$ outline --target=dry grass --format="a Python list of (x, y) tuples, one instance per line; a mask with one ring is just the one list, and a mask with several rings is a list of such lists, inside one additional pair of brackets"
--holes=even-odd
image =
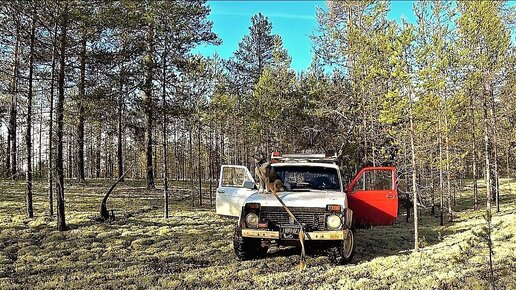
[[(298, 249), (273, 249), (265, 259), (241, 262), (233, 256), (231, 241), (234, 220), (219, 217), (209, 208), (191, 209), (182, 190), (172, 198), (171, 217), (166, 220), (161, 217), (162, 196), (160, 192), (148, 192), (143, 187), (143, 182), (130, 181), (118, 188), (110, 199), (109, 208), (115, 208), (116, 221), (109, 223), (97, 222), (96, 217), (102, 196), (110, 183), (106, 181), (90, 181), (85, 185), (71, 184), (66, 187), (66, 213), (70, 230), (62, 233), (57, 231), (55, 220), (45, 215), (47, 207), (45, 189), (42, 183), (35, 183), (36, 194), (35, 199), (36, 219), (27, 219), (24, 210), (24, 186), (22, 182), (0, 181), (0, 289), (99, 288), (131, 289), (164, 288), (209, 288), (232, 289), (272, 288), (415, 289), (436, 289), (441, 288), (486, 289), (485, 250), (482, 242), (472, 247), (468, 241), (474, 238), (473, 232), (484, 225), (483, 211), (461, 210), (457, 222), (440, 227), (437, 219), (423, 211), (420, 228), (423, 250), (419, 253), (412, 253), (413, 239), (411, 225), (401, 221), (394, 226), (360, 230), (357, 234), (357, 250), (353, 264), (333, 267), (325, 256), (311, 256), (308, 261), (308, 270), (302, 273), (297, 271)], [(498, 226), (494, 233), (495, 245), (495, 264), (497, 284), (500, 288), (516, 289), (516, 237), (516, 183), (504, 179), (502, 211), (494, 216), (494, 221)], [(462, 203), (469, 206), (469, 193), (464, 192), (465, 199)]]

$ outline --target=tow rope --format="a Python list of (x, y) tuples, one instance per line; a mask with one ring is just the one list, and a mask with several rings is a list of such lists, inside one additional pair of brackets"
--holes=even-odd
[(292, 219), (300, 226), (299, 237), (300, 242), (301, 246), (301, 254), (300, 261), (299, 270), (302, 271), (306, 269), (306, 264), (305, 247), (304, 245), (305, 235), (304, 231), (303, 226), (294, 215), (291, 211), (286, 205), (281, 198), (277, 195), (276, 190), (271, 190), (272, 193)]

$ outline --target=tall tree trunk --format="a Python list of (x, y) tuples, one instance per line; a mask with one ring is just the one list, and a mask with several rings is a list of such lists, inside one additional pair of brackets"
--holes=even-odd
[(444, 224), (444, 213), (443, 209), (444, 205), (444, 182), (442, 166), (442, 130), (441, 118), (439, 115), (438, 124), (438, 130), (439, 134), (438, 138), (439, 154), (439, 179), (440, 201), (440, 225), (443, 226)]
[(7, 178), (11, 178), (11, 167), (10, 169), (11, 163), (11, 159), (10, 161), (11, 153), (11, 130), (10, 125), (9, 123), (7, 130), (7, 142), (6, 147), (5, 166), (5, 177)]
[(57, 103), (57, 151), (56, 162), (57, 182), (56, 186), (57, 190), (57, 203), (58, 231), (65, 231), (67, 228), (65, 220), (64, 188), (63, 154), (63, 124), (64, 102), (65, 76), (65, 67), (66, 39), (68, 20), (68, 3), (65, 2), (61, 12), (61, 18), (60, 49), (60, 64), (58, 82), (58, 89), (59, 91)]
[(490, 120), (489, 121), (487, 98), (486, 93), (484, 93), (483, 101), (484, 123), (484, 136), (485, 158), (486, 165), (485, 166), (486, 174), (485, 178), (487, 187), (486, 196), (487, 203), (486, 208), (487, 219), (488, 227), (488, 238), (489, 258), (488, 262), (490, 271), (490, 278), (492, 285), (492, 289), (495, 289), (493, 275), (494, 277), (492, 258), (492, 251), (491, 228), (491, 203), (492, 193), (493, 189), (491, 183), (491, 165), (490, 158), (491, 148), (489, 132)]
[(210, 129), (209, 138), (209, 148), (208, 152), (209, 152), (208, 158), (209, 170), (209, 188), (210, 206), (213, 206), (213, 198), (212, 194), (213, 186), (213, 128), (212, 121), (210, 121), (210, 126), (209, 131)]
[(451, 177), (450, 170), (451, 172), (450, 163), (450, 139), (448, 135), (448, 118), (445, 114), (444, 117), (444, 124), (446, 132), (444, 136), (446, 144), (446, 189), (447, 193), (446, 195), (448, 198), (448, 221), (451, 222), (453, 221), (452, 197), (451, 190)]
[[(410, 202), (409, 187), (408, 174), (405, 174), (404, 178), (406, 187), (405, 190), (406, 190), (405, 197), (406, 221), (406, 223), (408, 223), (410, 218)], [(407, 151), (406, 144), (404, 144), (404, 162), (405, 168), (408, 168), (408, 164)], [(365, 183), (365, 180), (364, 178), (363, 182)], [(364, 185), (363, 183), (363, 185), (365, 189), (365, 184)]]
[(53, 184), (54, 180), (53, 155), (53, 126), (54, 104), (54, 88), (55, 70), (57, 50), (57, 45), (56, 41), (57, 37), (57, 22), (54, 26), (53, 43), (52, 61), (51, 72), (50, 90), (49, 111), (49, 124), (48, 147), (48, 185), (49, 207), (49, 215), (52, 216), (54, 215), (53, 202)]
[(198, 164), (198, 176), (199, 196), (199, 205), (202, 206), (203, 204), (202, 185), (202, 180), (201, 175), (202, 177), (201, 162), (201, 122), (199, 119), (198, 128), (198, 150), (197, 154)]
[(493, 176), (492, 176), (494, 184), (493, 185), (494, 192), (493, 193), (495, 201), (496, 207), (496, 212), (500, 212), (500, 201), (499, 184), (498, 165), (497, 134), (496, 101), (495, 103), (493, 84), (490, 84), (489, 89), (491, 100), (491, 112), (492, 120), (491, 118), (492, 136), (493, 160)]
[(452, 200), (451, 185), (451, 179), (450, 170), (451, 172), (450, 163), (450, 159), (449, 136), (449, 132), (448, 115), (447, 104), (447, 100), (445, 97), (445, 112), (444, 116), (445, 128), (445, 139), (446, 161), (447, 184), (448, 213), (449, 215), (448, 217), (448, 221), (451, 222), (453, 221)]
[(412, 176), (412, 181), (413, 203), (414, 225), (414, 236), (415, 242), (414, 247), (414, 251), (417, 252), (419, 251), (418, 230), (418, 221), (417, 202), (417, 198), (418, 194), (417, 189), (417, 185), (416, 162), (415, 152), (414, 137), (414, 128), (413, 119), (412, 104), (412, 100), (410, 100), (411, 104), (410, 105), (410, 128), (409, 132), (410, 138), (411, 154)]
[(33, 75), (34, 53), (35, 31), (35, 18), (36, 14), (33, 10), (32, 16), (32, 20), (30, 36), (30, 45), (29, 66), (27, 107), (27, 126), (25, 138), (26, 143), (27, 155), (26, 188), (26, 197), (27, 213), (29, 218), (33, 218), (33, 192), (32, 161), (32, 120), (32, 112), (33, 90)]
[(431, 197), (431, 201), (432, 205), (431, 210), (431, 214), (434, 218), (435, 214), (435, 193), (434, 172), (432, 162), (433, 164), (433, 149), (432, 149), (430, 154), (430, 163), (428, 167), (428, 168), (430, 172), (430, 178), (431, 184), (430, 182)]
[(168, 183), (168, 168), (167, 159), (168, 155), (167, 144), (167, 127), (168, 119), (167, 121), (166, 102), (166, 80), (167, 62), (166, 64), (167, 58), (167, 49), (164, 49), (163, 56), (163, 69), (162, 74), (163, 72), (162, 87), (162, 110), (163, 118), (162, 122), (163, 122), (162, 130), (163, 144), (162, 142), (163, 150), (163, 180), (164, 186), (163, 184), (164, 204), (164, 217), (167, 218), (169, 217), (169, 206)]
[(511, 155), (511, 145), (510, 143), (507, 147), (506, 160), (506, 171), (507, 179), (510, 179), (511, 177), (510, 165)]
[(193, 124), (190, 124), (189, 129), (189, 168), (189, 174), (191, 186), (191, 206), (194, 207), (194, 185), (193, 166), (193, 151), (192, 136)]
[(67, 153), (68, 165), (67, 163), (68, 178), (72, 178), (73, 176), (73, 156), (72, 151), (73, 153), (72, 146), (72, 138), (70, 129), (68, 127), (68, 132), (69, 132), (67, 140)]
[(491, 172), (490, 151), (491, 147), (489, 135), (489, 130), (490, 130), (489, 126), (490, 124), (488, 110), (488, 105), (486, 93), (484, 93), (483, 100), (484, 125), (484, 150), (485, 158), (485, 178), (487, 189), (486, 195), (487, 201), (487, 209), (490, 210), (491, 208), (492, 189), (491, 184)]
[[(158, 159), (159, 161), (158, 154), (158, 146), (153, 146), (153, 168), (154, 180), (156, 179), (159, 173), (158, 170)], [(156, 136), (155, 141), (157, 145), (158, 143), (158, 132), (157, 128), (154, 128), (153, 131), (153, 136)]]
[(78, 149), (78, 159), (77, 163), (78, 169), (78, 180), (80, 183), (85, 182), (84, 157), (84, 133), (85, 111), (84, 107), (85, 89), (86, 51), (86, 41), (85, 30), (83, 33), (81, 40), (81, 48), (79, 57), (80, 67), (79, 90), (79, 98), (78, 109), (79, 113), (78, 132), (78, 143), (77, 141)]
[(120, 68), (119, 81), (119, 87), (118, 106), (118, 110), (117, 137), (117, 152), (118, 174), (118, 178), (121, 179), (120, 182), (124, 182), (124, 175), (123, 150), (122, 139), (123, 135), (122, 133), (123, 129), (122, 118), (123, 114), (124, 98), (123, 85), (124, 83), (125, 73), (123, 61)]
[(38, 177), (41, 178), (43, 177), (42, 172), (42, 133), (43, 113), (43, 97), (40, 97), (40, 112), (39, 117), (40, 117), (39, 121), (38, 140)]
[(10, 139), (11, 143), (10, 150), (10, 162), (11, 160), (10, 169), (10, 175), (12, 179), (17, 179), (18, 172), (17, 171), (17, 115), (18, 109), (17, 98), (18, 90), (19, 68), (19, 43), (20, 39), (19, 24), (20, 23), (16, 22), (16, 38), (14, 52), (13, 78), (11, 83), (11, 87), (10, 91), (12, 96), (11, 102), (10, 115), (10, 135)]
[(145, 59), (146, 75), (143, 90), (145, 94), (145, 107), (147, 120), (146, 133), (147, 137), (146, 142), (146, 173), (147, 189), (155, 189), (153, 166), (152, 138), (153, 124), (153, 100), (152, 93), (153, 69), (154, 63), (153, 59), (154, 41), (154, 24), (152, 20), (148, 25), (147, 38), (147, 43)]
[(95, 158), (96, 162), (95, 163), (95, 176), (96, 178), (100, 178), (101, 170), (101, 143), (102, 133), (102, 129), (101, 124), (98, 129), (98, 133), (96, 139)]
[(474, 208), (474, 210), (478, 209), (478, 181), (477, 164), (477, 160), (476, 137), (476, 131), (474, 111), (474, 96), (470, 91), (470, 111), (472, 139), (472, 164), (473, 186)]

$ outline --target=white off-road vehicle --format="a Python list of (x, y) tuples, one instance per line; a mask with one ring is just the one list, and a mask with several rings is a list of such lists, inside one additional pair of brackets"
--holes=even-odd
[[(285, 189), (277, 194), (303, 227), (307, 247), (315, 245), (327, 251), (329, 257), (334, 263), (341, 264), (349, 262), (353, 258), (355, 246), (354, 227), (364, 225), (369, 226), (393, 224), (397, 216), (398, 203), (395, 171), (394, 167), (368, 167), (361, 170), (348, 186), (344, 187), (339, 167), (334, 163), (335, 159), (326, 157), (323, 153), (313, 155), (293, 155), (273, 156), (271, 165), (280, 177)], [(243, 260), (264, 256), (272, 243), (279, 245), (298, 245), (300, 226), (289, 214), (273, 194), (259, 191), (247, 167), (234, 165), (222, 165), (220, 179), (216, 197), (216, 212), (221, 215), (239, 217), (238, 223), (235, 227), (233, 242), (236, 256)]]

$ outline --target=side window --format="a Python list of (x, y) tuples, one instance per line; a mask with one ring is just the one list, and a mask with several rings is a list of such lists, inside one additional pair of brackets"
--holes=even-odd
[(363, 172), (359, 178), (353, 186), (352, 192), (363, 190), (388, 190), (392, 189), (392, 171), (388, 170), (368, 170)]
[(225, 167), (223, 168), (222, 179), (222, 186), (225, 187), (243, 187), (245, 181), (247, 176), (246, 172), (244, 168), (229, 167)]

